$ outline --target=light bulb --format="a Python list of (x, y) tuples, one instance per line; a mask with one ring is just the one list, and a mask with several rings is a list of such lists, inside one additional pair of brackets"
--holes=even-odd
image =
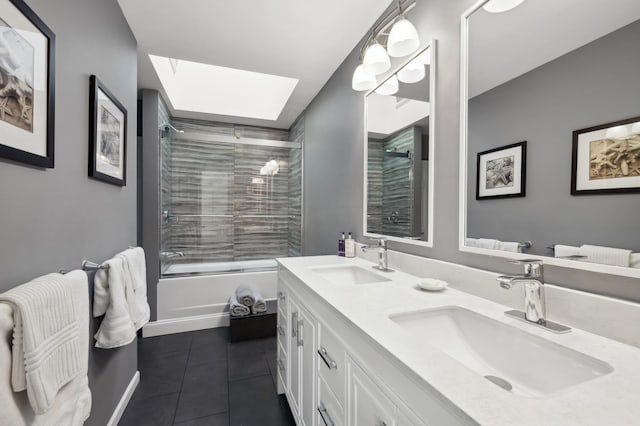
[(500, 13), (505, 12), (514, 8), (520, 5), (525, 0), (491, 0), (482, 7), (488, 12), (495, 13)]
[(375, 90), (376, 93), (385, 96), (392, 95), (398, 92), (399, 86), (398, 80), (396, 76), (397, 75), (393, 75), (388, 79), (381, 85), (377, 88)]
[(377, 41), (368, 47), (365, 52), (363, 60), (363, 67), (365, 72), (375, 76), (384, 73), (390, 69), (390, 60), (386, 50)]
[(425, 69), (425, 65), (422, 58), (422, 54), (414, 59), (402, 68), (397, 74), (398, 80), (404, 83), (415, 83), (420, 81), (424, 78), (426, 74)]
[(376, 80), (375, 76), (366, 72), (363, 65), (359, 64), (356, 68), (353, 75), (352, 82), (352, 86), (353, 90), (360, 91), (365, 91), (373, 89), (376, 85)]
[(406, 56), (416, 51), (420, 44), (419, 37), (416, 28), (403, 15), (399, 20), (395, 22), (389, 33), (387, 44), (387, 49), (389, 56), (396, 57), (401, 57)]

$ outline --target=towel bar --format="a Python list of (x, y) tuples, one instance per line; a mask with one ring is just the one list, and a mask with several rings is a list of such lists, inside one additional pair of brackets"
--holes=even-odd
[(91, 271), (103, 269), (101, 270), (106, 270), (108, 269), (108, 265), (101, 265), (91, 261), (86, 260), (82, 260), (82, 269), (85, 271)]

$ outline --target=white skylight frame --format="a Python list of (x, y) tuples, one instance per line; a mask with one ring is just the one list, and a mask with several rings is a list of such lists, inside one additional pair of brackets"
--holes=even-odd
[(148, 55), (170, 101), (174, 110), (214, 114), (227, 116), (269, 120), (277, 120), (298, 83), (298, 79), (195, 62), (152, 55)]

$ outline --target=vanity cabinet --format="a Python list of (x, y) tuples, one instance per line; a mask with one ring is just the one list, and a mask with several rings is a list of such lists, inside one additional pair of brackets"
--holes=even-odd
[(372, 340), (341, 315), (289, 271), (285, 268), (279, 268), (278, 290), (287, 296), (287, 326), (284, 340), (279, 335), (278, 340), (286, 342), (278, 361), (285, 365), (286, 377), (284, 390), (295, 420), (298, 426), (421, 426), (425, 425), (454, 426), (475, 424), (426, 384), (418, 380), (390, 354), (385, 352)]

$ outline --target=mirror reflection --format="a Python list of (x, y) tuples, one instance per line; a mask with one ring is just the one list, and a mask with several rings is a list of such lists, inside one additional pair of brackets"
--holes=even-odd
[(637, 51), (640, 35), (640, 3), (636, 0), (586, 1), (581, 0), (525, 0), (512, 9), (498, 13), (480, 7), (468, 19), (468, 102), (466, 247), (519, 252), (624, 267), (640, 268), (640, 228), (637, 223), (640, 206), (640, 58)]
[(429, 178), (429, 140), (432, 103), (430, 97), (430, 72), (432, 48), (428, 47), (416, 55), (365, 97), (367, 141), (366, 147), (367, 167), (366, 235), (386, 236), (428, 242)]

